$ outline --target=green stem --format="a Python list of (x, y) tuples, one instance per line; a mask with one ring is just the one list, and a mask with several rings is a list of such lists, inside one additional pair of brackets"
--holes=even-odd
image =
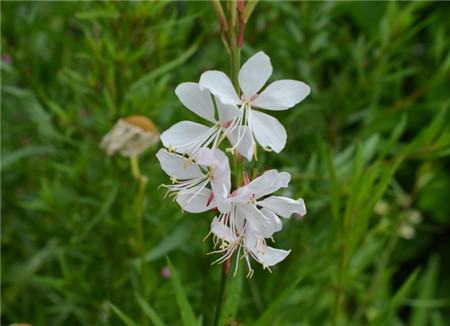
[[(240, 67), (240, 49), (238, 45), (237, 38), (236, 24), (237, 6), (236, 0), (234, 0), (229, 3), (230, 19), (228, 26), (231, 40), (231, 52), (230, 56), (231, 70), (231, 77), (233, 85), (235, 88), (238, 95), (240, 94), (240, 90), (238, 80), (238, 75)], [(229, 260), (224, 263), (222, 270), (219, 290), (213, 324), (214, 326), (218, 326), (220, 322), (220, 317), (225, 295), (228, 276), (228, 270), (231, 263)], [(236, 188), (239, 187), (242, 182), (242, 166), (239, 164), (237, 154), (233, 156), (233, 165), (235, 173), (235, 184)]]
[(219, 326), (221, 312), (222, 310), (222, 303), (223, 305), (225, 291), (228, 277), (227, 276), (227, 267), (225, 262), (222, 269), (219, 291), (217, 299), (216, 309), (214, 319), (213, 325), (215, 326)]
[(148, 294), (147, 277), (147, 273), (145, 261), (144, 257), (145, 255), (145, 246), (143, 230), (143, 224), (142, 215), (144, 199), (145, 190), (148, 182), (148, 178), (140, 173), (139, 162), (138, 158), (134, 156), (130, 158), (132, 174), (135, 179), (139, 182), (139, 186), (138, 191), (135, 198), (135, 214), (136, 230), (136, 234), (138, 245), (138, 251), (140, 260), (141, 276), (142, 281), (143, 289), (144, 299)]
[(239, 96), (240, 92), (240, 89), (238, 80), (238, 76), (240, 68), (240, 48), (236, 46), (232, 50), (232, 56), (231, 60), (232, 64), (232, 81), (233, 85), (235, 88)]

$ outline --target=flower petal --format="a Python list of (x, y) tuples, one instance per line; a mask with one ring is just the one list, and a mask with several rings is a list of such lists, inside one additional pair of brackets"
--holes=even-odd
[(278, 196), (271, 196), (257, 203), (258, 205), (268, 209), (272, 211), (276, 214), (286, 218), (290, 217), (294, 212), (302, 216), (306, 215), (306, 209), (304, 201), (300, 198), (301, 199), (295, 200), (290, 198)]
[(290, 254), (291, 250), (284, 250), (275, 248), (268, 246), (267, 246), (264, 251), (260, 252), (254, 252), (255, 255), (260, 263), (265, 266), (270, 267), (275, 265), (282, 261)]
[(285, 172), (279, 172), (275, 169), (266, 171), (263, 175), (256, 178), (247, 185), (242, 187), (237, 190), (235, 197), (237, 201), (242, 200), (248, 200), (248, 198), (253, 196), (257, 199), (264, 196), (272, 193), (282, 188), (286, 188), (288, 185), (291, 177), (289, 173)]
[(172, 126), (161, 134), (161, 140), (163, 144), (166, 148), (172, 148), (176, 151), (180, 153), (189, 153), (189, 150), (195, 142), (202, 138), (206, 137), (210, 130), (211, 129), (201, 124), (189, 121), (182, 121)]
[(229, 192), (226, 187), (224, 183), (217, 180), (211, 180), (211, 187), (214, 194), (214, 198), (216, 205), (218, 209), (221, 213), (229, 213), (231, 210), (231, 203), (228, 199)]
[(177, 86), (175, 90), (176, 95), (186, 108), (200, 116), (214, 123), (215, 121), (215, 111), (211, 96), (208, 90), (200, 88), (199, 84), (191, 82), (186, 82)]
[(294, 106), (300, 102), (310, 94), (310, 87), (306, 84), (302, 82), (294, 80), (281, 80), (271, 83), (252, 103), (253, 106), (270, 110), (285, 110)]
[(205, 148), (197, 155), (196, 160), (195, 160), (197, 164), (207, 167), (214, 166), (216, 166), (218, 163), (217, 157), (215, 153), (215, 150), (209, 148)]
[(262, 243), (261, 239), (256, 233), (249, 229), (246, 233), (245, 243), (245, 247), (253, 253), (255, 259), (265, 267), (269, 267), (275, 265), (285, 259), (289, 255), (290, 251), (279, 249), (274, 248), (266, 245)]
[(231, 174), (228, 157), (220, 150), (216, 148), (215, 153), (217, 164), (212, 170), (213, 176), (211, 182), (211, 186), (217, 206), (220, 212), (224, 213), (228, 213), (231, 209), (231, 204), (228, 198), (230, 193), (231, 187)]
[(176, 199), (176, 200), (183, 210), (189, 212), (194, 213), (198, 213), (210, 210), (216, 206), (214, 199), (207, 205), (211, 195), (211, 190), (204, 188), (199, 193), (194, 196), (192, 193), (180, 192)]
[(239, 116), (241, 114), (241, 110), (239, 109), (234, 105), (228, 104), (223, 104), (217, 97), (216, 100), (216, 106), (217, 104), (219, 118), (218, 119), (222, 124), (223, 125)]
[(241, 89), (246, 99), (251, 99), (265, 84), (271, 75), (273, 69), (271, 64), (270, 59), (264, 52), (260, 51), (247, 60), (241, 68), (239, 72), (238, 78)]
[(242, 204), (236, 206), (236, 214), (245, 218), (249, 224), (249, 228), (250, 228), (260, 236), (264, 238), (272, 237), (273, 233), (278, 232), (281, 228), (281, 222), (279, 223), (270, 216), (268, 217), (266, 216), (252, 204)]
[(226, 241), (230, 243), (236, 241), (237, 239), (236, 237), (230, 228), (221, 222), (219, 220), (217, 217), (214, 217), (211, 224), (211, 232), (216, 236), (222, 240)]
[(271, 225), (271, 227), (273, 231), (273, 233), (280, 231), (282, 228), (282, 223), (281, 221), (275, 213), (270, 210), (265, 208), (261, 208), (260, 210), (266, 218), (266, 222)]
[(257, 142), (264, 148), (269, 148), (278, 153), (285, 147), (286, 142), (287, 138), (287, 134), (285, 129), (281, 123), (275, 118), (267, 114), (253, 110), (252, 110), (250, 115), (251, 123), (251, 127)]
[(162, 169), (165, 173), (171, 177), (174, 177), (181, 180), (191, 179), (201, 177), (204, 175), (198, 166), (190, 160), (186, 158), (179, 155), (173, 153), (169, 153), (166, 149), (160, 149), (156, 155), (160, 163)]
[(249, 161), (251, 161), (253, 157), (254, 147), (254, 143), (251, 131), (247, 126), (241, 126), (235, 128), (232, 132), (227, 135), (230, 142), (233, 147), (234, 147), (238, 141), (239, 143), (236, 148), (241, 155), (245, 157)]
[(219, 98), (224, 104), (228, 104), (237, 105), (241, 103), (241, 101), (238, 96), (230, 80), (226, 74), (220, 71), (214, 70), (212, 71), (206, 71), (201, 75), (199, 83), (202, 88), (206, 88), (213, 94)]

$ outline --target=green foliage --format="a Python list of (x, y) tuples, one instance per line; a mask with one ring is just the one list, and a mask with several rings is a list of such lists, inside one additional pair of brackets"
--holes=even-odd
[[(2, 295), (1, 324), (25, 322), (35, 325), (208, 325), (212, 324), (221, 267), (209, 266), (215, 258), (205, 254), (213, 248), (210, 239), (203, 241), (214, 213), (195, 215), (184, 214), (157, 187), (167, 181), (156, 161), (152, 148), (140, 159), (141, 172), (149, 177), (143, 209), (146, 278), (142, 277), (134, 204), (139, 185), (132, 177), (129, 161), (119, 156), (108, 157), (98, 146), (102, 137), (120, 117), (139, 113), (150, 117), (161, 131), (180, 120), (198, 119), (178, 102), (173, 90), (180, 82), (197, 81), (203, 71), (210, 69), (229, 71), (229, 61), (219, 37), (219, 25), (210, 2), (1, 2), (2, 211)], [(287, 127), (288, 143), (281, 155), (267, 155), (261, 151), (253, 174), (270, 167), (288, 171), (293, 175), (288, 195), (304, 198), (309, 212), (302, 221), (292, 217), (275, 237), (279, 248), (292, 248), (290, 256), (269, 273), (257, 267), (251, 280), (244, 278), (245, 269), (229, 280), (220, 322), (243, 325), (447, 325), (450, 318), (450, 260), (448, 248), (450, 244), (450, 129), (448, 89), (450, 72), (450, 32), (448, 4), (434, 2), (259, 2), (247, 24), (242, 61), (260, 49), (270, 55), (274, 69), (272, 80), (286, 78), (302, 80), (312, 86), (312, 95), (292, 110), (273, 113)], [(170, 265), (170, 279), (160, 272)], [(169, 254), (174, 265), (164, 259)]]

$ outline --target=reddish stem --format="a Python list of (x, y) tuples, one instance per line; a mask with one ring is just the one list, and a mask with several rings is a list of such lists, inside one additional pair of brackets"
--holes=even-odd
[(238, 0), (237, 3), (238, 20), (239, 26), (238, 45), (239, 48), (242, 48), (244, 43), (244, 32), (245, 28), (244, 15), (244, 6), (245, 8), (244, 0)]

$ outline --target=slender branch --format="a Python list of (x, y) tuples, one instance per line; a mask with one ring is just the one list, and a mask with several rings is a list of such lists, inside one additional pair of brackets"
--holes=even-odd
[(223, 266), (221, 276), (219, 291), (217, 299), (216, 309), (214, 319), (213, 325), (215, 326), (219, 326), (221, 312), (222, 310), (222, 306), (225, 294), (225, 292), (228, 276), (227, 278), (228, 267), (227, 269), (227, 264), (226, 262)]
[(260, 0), (250, 0), (248, 1), (243, 14), (244, 22), (246, 24), (253, 12), (256, 6), (259, 1)]
[(148, 295), (147, 277), (147, 271), (145, 262), (144, 258), (145, 254), (145, 245), (143, 231), (143, 220), (142, 220), (144, 197), (146, 187), (148, 182), (148, 178), (140, 173), (139, 160), (137, 156), (132, 156), (130, 160), (132, 176), (139, 182), (139, 186), (138, 191), (135, 198), (135, 212), (136, 232), (136, 236), (138, 244), (138, 252), (140, 260), (141, 276), (141, 282), (142, 280), (144, 298)]
[(229, 29), (225, 14), (222, 6), (220, 0), (212, 0), (212, 3), (217, 15), (219, 19), (221, 30), (220, 36), (223, 43), (229, 55), (231, 52), (229, 42)]
[[(243, 17), (243, 0), (238, 0), (239, 4), (236, 0), (227, 3), (230, 19), (227, 25), (221, 22), (221, 26), (225, 26), (229, 29), (227, 31), (231, 44), (229, 49), (228, 47), (228, 43), (224, 42), (225, 45), (230, 56), (231, 76), (232, 82), (238, 94), (240, 94), (240, 89), (238, 81), (238, 77), (240, 66), (240, 51), (243, 41), (243, 34), (245, 23)], [(218, 326), (220, 321), (220, 316), (222, 311), (222, 307), (225, 295), (228, 276), (228, 271), (232, 260), (229, 259), (225, 261), (222, 271), (219, 290), (213, 324), (214, 326)], [(240, 157), (237, 152), (233, 157), (233, 169), (235, 172), (235, 184), (236, 188), (240, 186), (242, 182), (242, 164), (239, 164)], [(216, 11), (220, 17), (225, 17), (219, 1), (213, 1)], [(239, 20), (239, 40), (238, 40), (236, 24), (238, 18)]]

